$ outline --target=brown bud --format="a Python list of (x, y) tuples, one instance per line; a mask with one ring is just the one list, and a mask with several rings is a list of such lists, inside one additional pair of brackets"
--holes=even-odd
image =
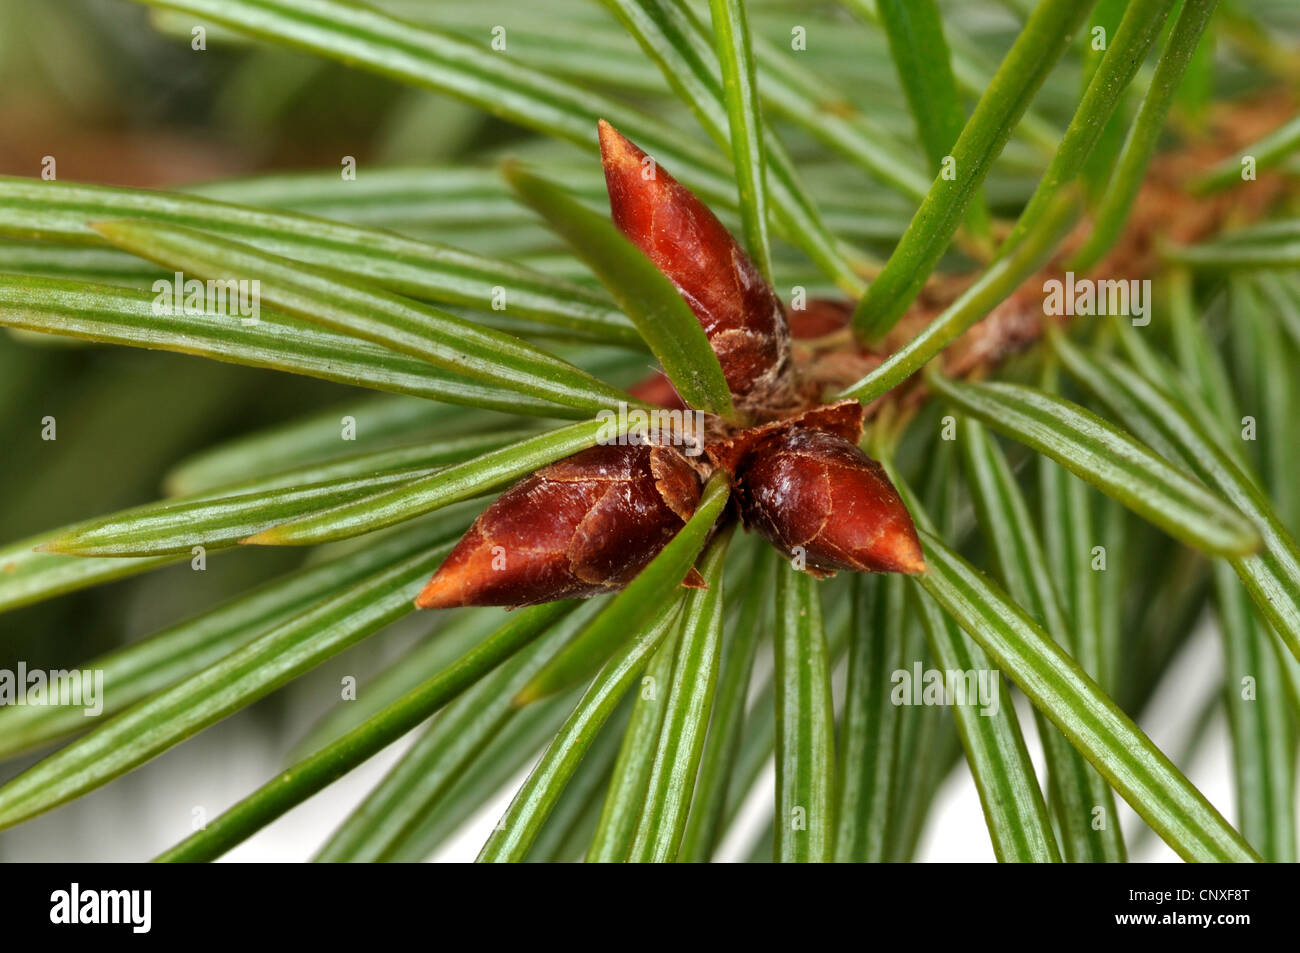
[(864, 408), (856, 399), (847, 399), (833, 404), (816, 407), (795, 416), (738, 432), (725, 439), (706, 444), (706, 455), (714, 465), (734, 475), (739, 471), (754, 452), (773, 438), (794, 429), (814, 429), (829, 432), (855, 444), (860, 438), (863, 430)]
[(598, 129), (613, 221), (655, 264), (672, 281), (699, 320), (717, 356), (732, 394), (741, 409), (765, 410), (790, 406), (794, 399), (789, 337), (781, 301), (721, 222), (695, 195), (650, 160), (646, 154), (602, 119)]
[(808, 570), (820, 575), (840, 571), (924, 573), (923, 553), (912, 519), (882, 467), (844, 437), (826, 431), (807, 428), (785, 428), (754, 449), (737, 473), (739, 508), (746, 527), (756, 531), (790, 558), (801, 548)]
[(523, 606), (567, 598), (583, 598), (622, 587), (653, 559), (693, 513), (700, 495), (699, 478), (685, 457), (671, 446), (597, 446), (541, 469), (508, 489), (481, 514), (415, 600), (418, 608), (446, 608), (471, 605)]

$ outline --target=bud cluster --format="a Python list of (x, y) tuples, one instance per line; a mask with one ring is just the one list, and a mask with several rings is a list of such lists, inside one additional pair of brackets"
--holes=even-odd
[[(813, 575), (828, 575), (837, 571), (920, 573), (926, 567), (911, 516), (881, 466), (859, 449), (865, 409), (855, 400), (821, 406), (802, 395), (792, 358), (791, 333), (783, 303), (726, 229), (701, 201), (603, 120), (598, 132), (613, 218), (617, 226), (672, 282), (697, 317), (719, 361), (738, 410), (760, 425), (736, 430), (719, 422), (707, 429), (703, 458), (691, 460), (674, 446), (653, 440), (597, 446), (543, 468), (509, 489), (484, 511), (415, 600), (422, 609), (477, 605), (521, 606), (560, 599), (591, 596), (624, 586), (654, 558), (695, 512), (703, 480), (718, 468), (731, 475), (735, 513), (744, 524)], [(659, 372), (632, 390), (634, 395), (675, 412), (691, 411)], [(843, 310), (824, 303), (797, 328), (800, 338), (820, 337), (842, 327)], [(694, 570), (684, 584), (702, 584)]]

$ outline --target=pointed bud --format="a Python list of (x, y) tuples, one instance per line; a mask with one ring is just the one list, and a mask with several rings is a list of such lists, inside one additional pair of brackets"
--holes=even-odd
[(839, 571), (924, 573), (923, 553), (912, 519), (882, 467), (851, 442), (826, 430), (785, 429), (754, 449), (737, 474), (739, 506), (746, 527), (756, 531), (790, 558), (801, 548), (809, 570), (825, 573)]
[(699, 320), (719, 360), (723, 373), (739, 408), (760, 410), (790, 406), (794, 401), (789, 335), (780, 300), (721, 222), (695, 195), (655, 164), (646, 154), (603, 120), (599, 124), (600, 144), (613, 221), (672, 281)]
[(697, 473), (682, 454), (669, 446), (597, 446), (539, 470), (507, 490), (482, 513), (415, 600), (419, 608), (496, 605), (516, 607), (569, 598), (583, 598), (622, 587), (653, 559), (693, 513), (701, 493)]

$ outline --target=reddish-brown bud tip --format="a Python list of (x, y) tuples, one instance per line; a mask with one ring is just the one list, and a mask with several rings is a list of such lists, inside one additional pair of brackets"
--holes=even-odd
[(603, 446), (592, 448), (537, 471), (501, 495), (479, 517), (416, 598), (418, 608), (496, 605), (516, 607), (569, 598), (583, 598), (626, 585), (663, 547), (693, 514), (700, 492), (697, 474), (680, 452), (665, 446)]
[(778, 433), (752, 452), (738, 474), (739, 506), (744, 523), (794, 560), (802, 558), (809, 570), (921, 573), (927, 569), (913, 520), (882, 467), (851, 442), (825, 430), (788, 429)]
[(780, 300), (724, 226), (699, 199), (605, 121), (599, 121), (599, 139), (614, 224), (673, 282), (700, 322), (718, 358), (729, 386), (740, 407), (763, 409), (790, 405), (793, 395), (789, 334)]

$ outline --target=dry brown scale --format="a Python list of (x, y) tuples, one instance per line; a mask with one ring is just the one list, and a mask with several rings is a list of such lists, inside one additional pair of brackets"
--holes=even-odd
[[(1227, 228), (1256, 222), (1288, 195), (1288, 180), (1280, 173), (1264, 173), (1248, 187), (1198, 198), (1187, 186), (1225, 158), (1237, 156), (1244, 147), (1266, 135), (1295, 114), (1295, 104), (1287, 97), (1276, 95), (1220, 107), (1210, 116), (1207, 134), (1186, 147), (1154, 158), (1119, 242), (1094, 269), (1079, 279), (1149, 279), (1160, 271), (1159, 243), (1194, 244), (1219, 234)], [(829, 394), (854, 384), (918, 334), (961, 295), (979, 274), (935, 276), (878, 349), (858, 349), (848, 331), (852, 302), (821, 300), (809, 301), (806, 335), (800, 333), (799, 319), (790, 315), (795, 337), (795, 362), (803, 379), (815, 382)], [(1074, 229), (1046, 267), (1025, 282), (986, 317), (967, 330), (943, 354), (945, 374), (957, 378), (980, 377), (1039, 340), (1043, 332), (1045, 283), (1064, 277), (1064, 264), (1090, 234), (1086, 220)], [(867, 406), (868, 420), (888, 402), (900, 402), (906, 411), (916, 409), (926, 395), (918, 378)], [(818, 338), (801, 347), (800, 337)]]

